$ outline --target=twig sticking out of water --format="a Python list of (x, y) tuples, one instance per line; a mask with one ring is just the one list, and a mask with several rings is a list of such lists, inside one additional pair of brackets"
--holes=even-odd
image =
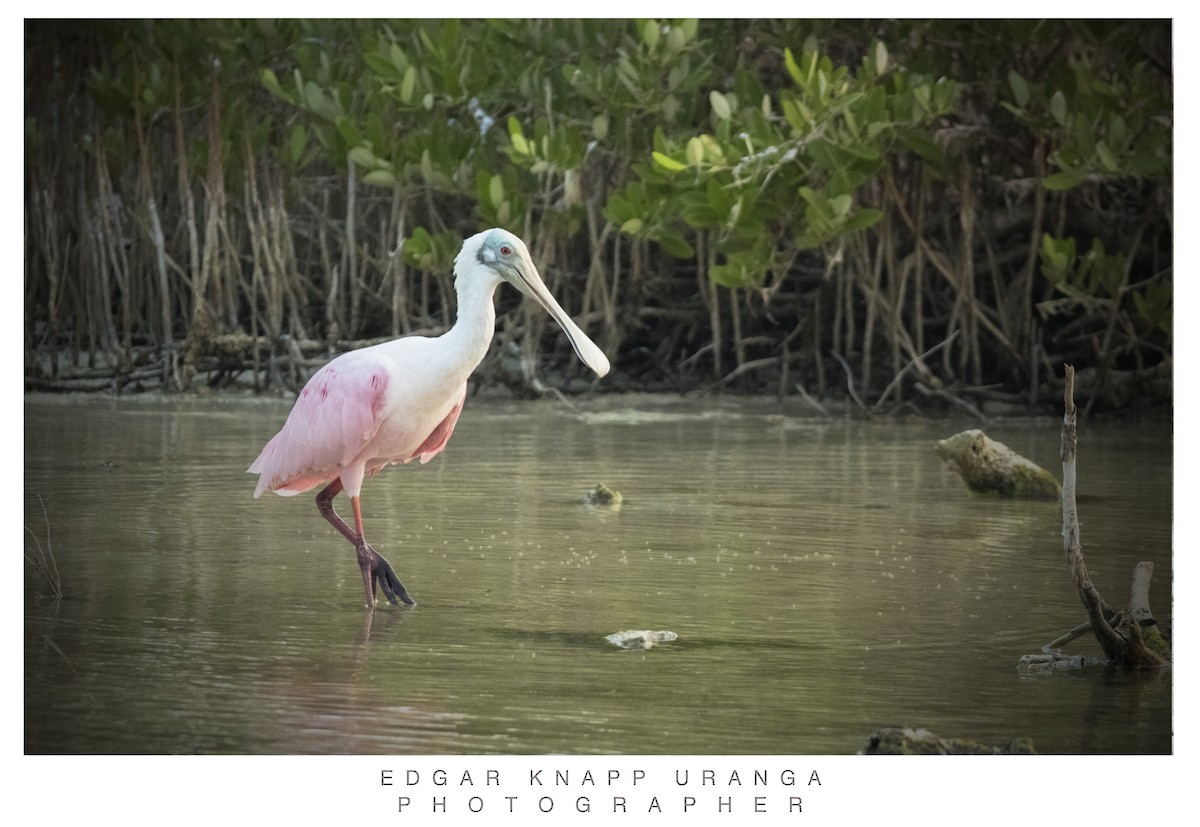
[(46, 530), (46, 544), (44, 548), (37, 536), (30, 527), (26, 525), (26, 530), (33, 541), (34, 547), (26, 546), (24, 557), (38, 574), (43, 578), (50, 588), (52, 596), (57, 599), (63, 596), (62, 580), (56, 565), (50, 539), (50, 526), (44, 501), (40, 495), (37, 495), (42, 507)]
[(1149, 587), (1153, 571), (1152, 562), (1141, 562), (1135, 569), (1129, 609), (1120, 612), (1114, 611), (1105, 601), (1091, 580), (1084, 559), (1080, 538), (1077, 498), (1077, 476), (1076, 459), (1078, 444), (1077, 408), (1073, 399), (1075, 375), (1073, 366), (1065, 364), (1064, 417), (1060, 443), (1060, 453), (1063, 464), (1063, 478), (1061, 494), (1063, 547), (1068, 570), (1077, 592), (1088, 613), (1088, 623), (1080, 626), (1043, 648), (1045, 655), (1054, 657), (1056, 647), (1079, 636), (1083, 630), (1091, 630), (1110, 663), (1128, 668), (1158, 667), (1170, 661), (1170, 645), (1159, 629), (1149, 609)]

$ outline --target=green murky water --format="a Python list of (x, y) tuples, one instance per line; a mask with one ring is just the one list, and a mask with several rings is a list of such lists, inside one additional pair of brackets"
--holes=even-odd
[[(846, 422), (783, 415), (769, 403), (605, 399), (564, 406), (470, 400), (447, 451), (428, 465), (390, 468), (363, 488), (367, 536), (391, 560), (419, 605), (366, 611), (351, 547), (319, 517), (311, 497), (252, 499), (254, 479), (243, 471), (286, 416), (288, 403), (265, 400), (28, 400), (25, 405), (24, 538), (52, 548), (67, 594), (57, 602), (25, 566), (24, 745), (27, 753), (513, 753), (850, 754), (879, 726), (923, 726), (943, 736), (998, 741), (1028, 734), (1042, 753), (1170, 753), (1172, 676), (1130, 677), (1096, 668), (1050, 675), (1021, 675), (1016, 661), (1084, 619), (1062, 562), (1058, 504), (1008, 502), (970, 496), (934, 454), (932, 443), (974, 422)], [(1123, 605), (1135, 563), (1154, 561), (1153, 609), (1169, 625), (1172, 569), (1170, 425), (1084, 425), (1080, 442), (1082, 536), (1094, 582), (1112, 604)], [(990, 436), (1057, 471), (1058, 421), (993, 424)], [(679, 636), (648, 650), (619, 650), (604, 637), (628, 629), (670, 630)], [(625, 495), (619, 511), (581, 505), (582, 496), (601, 480)], [(1068, 651), (1098, 656), (1094, 642), (1083, 638)]]

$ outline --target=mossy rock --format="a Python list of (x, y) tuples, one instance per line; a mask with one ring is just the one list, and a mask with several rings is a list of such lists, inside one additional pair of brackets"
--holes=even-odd
[(1004, 445), (991, 439), (981, 430), (971, 429), (937, 442), (936, 450), (940, 457), (963, 478), (970, 490), (1015, 498), (1032, 499), (1059, 499), (1061, 491), (1060, 484), (1052, 474)]
[(603, 483), (599, 483), (592, 489), (586, 493), (583, 499), (584, 504), (602, 506), (619, 507), (623, 500), (622, 494), (618, 491), (609, 487)]

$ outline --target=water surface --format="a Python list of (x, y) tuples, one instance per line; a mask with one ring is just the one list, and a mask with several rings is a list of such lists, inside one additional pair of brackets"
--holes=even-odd
[[(659, 400), (636, 398), (561, 404), (471, 400), (446, 451), (427, 466), (394, 467), (364, 485), (367, 537), (390, 559), (419, 605), (365, 610), (352, 548), (319, 517), (311, 496), (252, 498), (255, 479), (244, 470), (286, 417), (288, 402), (275, 400), (27, 399), (25, 406), (25, 517), (27, 546), (50, 541), (67, 596), (55, 602), (28, 566), (25, 570), (25, 751), (32, 753), (440, 753), (826, 754), (856, 752), (875, 728), (901, 724), (994, 743), (1029, 735), (1040, 753), (1170, 753), (1171, 676), (1129, 676), (1096, 668), (1046, 675), (1021, 674), (1016, 661), (1086, 619), (1062, 563), (1059, 506), (970, 496), (931, 445), (974, 422), (815, 420), (764, 402)], [(1132, 567), (1142, 559), (1156, 564), (1151, 606), (1165, 626), (1172, 606), (1170, 424), (1082, 424), (1080, 450), (1082, 540), (1093, 580), (1112, 605), (1125, 604)], [(1048, 419), (997, 422), (988, 434), (1057, 473), (1059, 422)], [(679, 638), (642, 652), (617, 649), (604, 636), (626, 629), (671, 630)], [(619, 510), (581, 505), (581, 498), (599, 481), (624, 493)], [(1085, 637), (1068, 651), (1099, 656), (1095, 642)]]

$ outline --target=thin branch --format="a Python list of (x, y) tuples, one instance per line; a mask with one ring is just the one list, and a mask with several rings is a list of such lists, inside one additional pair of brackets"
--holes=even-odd
[(810, 395), (804, 387), (802, 383), (797, 383), (795, 387), (797, 391), (805, 402), (818, 411), (822, 415), (826, 417), (832, 416), (828, 410), (823, 407), (820, 402)]
[(961, 331), (956, 329), (952, 334), (938, 344), (930, 348), (920, 355), (912, 358), (905, 367), (900, 370), (880, 395), (876, 404), (871, 409), (872, 415), (878, 411), (893, 388), (899, 384), (907, 373), (916, 365), (924, 361), (928, 357), (952, 343), (957, 337)]
[(860, 409), (868, 412), (865, 404), (854, 389), (853, 374), (849, 364), (838, 352), (830, 350), (830, 354), (842, 365), (847, 377), (847, 389), (851, 397)]
[(954, 405), (962, 408), (986, 424), (989, 420), (980, 410), (970, 403), (956, 396), (941, 388), (930, 388), (920, 382), (916, 382), (914, 386), (922, 395), (929, 396), (934, 396), (949, 402)]

